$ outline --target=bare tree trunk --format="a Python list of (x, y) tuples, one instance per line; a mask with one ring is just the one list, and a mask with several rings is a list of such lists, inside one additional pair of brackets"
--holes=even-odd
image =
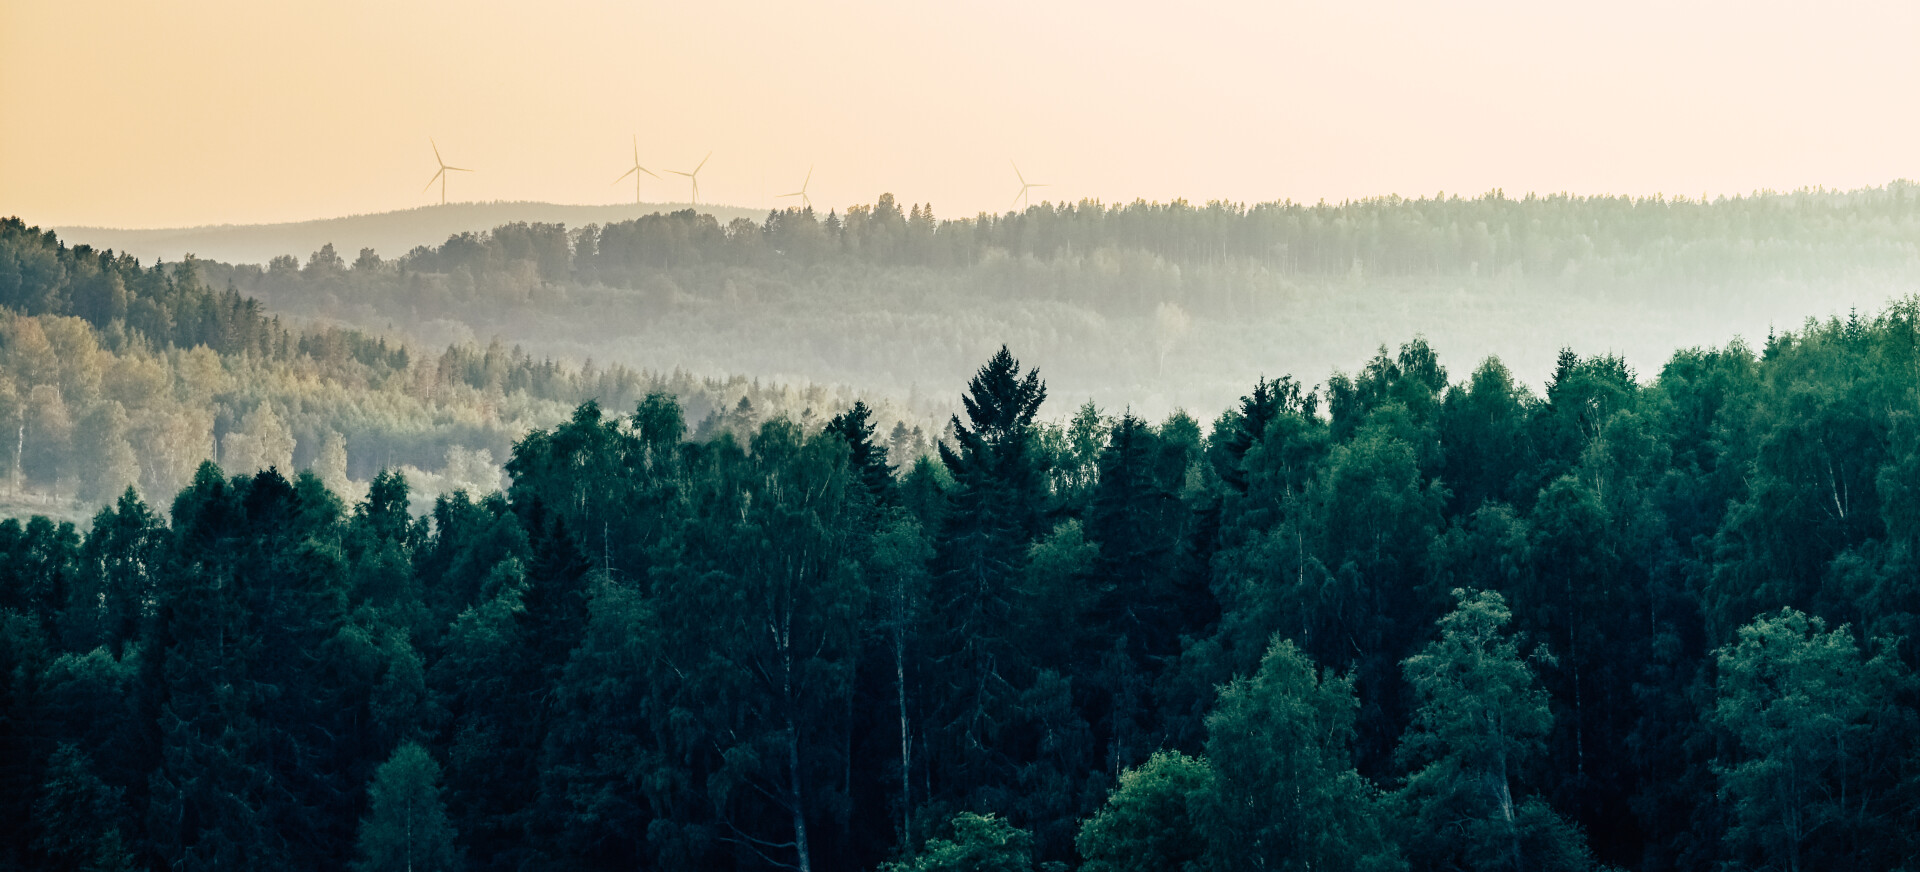
[(795, 850), (797, 854), (797, 869), (801, 872), (811, 872), (810, 856), (800, 777), (800, 761), (797, 731), (789, 715), (787, 726), (787, 739), (790, 775), (789, 782), (789, 800), (793, 821)]
[(894, 632), (894, 647), (896, 671), (896, 683), (899, 711), (901, 745), (901, 808), (902, 824), (901, 837), (902, 843), (911, 852), (911, 768), (910, 731), (904, 675), (904, 628), (896, 624)]
[(1513, 800), (1507, 775), (1506, 757), (1504, 753), (1500, 756), (1498, 772), (1490, 773), (1492, 792), (1499, 807), (1510, 837), (1513, 868), (1518, 871), (1525, 869), (1520, 833), (1517, 826)]
[(794, 844), (797, 855), (796, 868), (801, 872), (811, 872), (804, 801), (803, 796), (798, 734), (793, 714), (795, 706), (793, 687), (793, 655), (791, 641), (791, 612), (783, 615), (783, 626), (779, 639), (782, 673), (782, 692), (785, 714), (789, 774), (788, 783), (788, 803), (792, 817), (794, 833)]

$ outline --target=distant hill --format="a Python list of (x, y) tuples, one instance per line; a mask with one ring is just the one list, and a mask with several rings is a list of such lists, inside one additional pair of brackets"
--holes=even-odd
[[(329, 242), (350, 261), (361, 247), (371, 247), (384, 258), (397, 257), (420, 245), (437, 246), (459, 232), (489, 230), (502, 224), (517, 222), (563, 223), (570, 227), (629, 220), (649, 214), (689, 208), (687, 203), (650, 203), (623, 205), (570, 205), (533, 202), (489, 202), (436, 205), (398, 211), (299, 222), (253, 225), (219, 225), (182, 228), (132, 229), (74, 226), (53, 228), (65, 242), (130, 253), (149, 263), (156, 257), (175, 262), (190, 253), (199, 258), (232, 263), (264, 263), (276, 255), (291, 254), (304, 261), (307, 255)], [(723, 224), (737, 217), (765, 218), (765, 211), (727, 206), (700, 205), (699, 212), (712, 214)]]

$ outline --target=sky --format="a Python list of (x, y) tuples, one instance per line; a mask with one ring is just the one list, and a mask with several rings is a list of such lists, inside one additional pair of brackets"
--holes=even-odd
[(1713, 196), (1806, 187), (1853, 188), (1920, 176), (1920, 4), (1732, 2), (1269, 2), (1197, 4), (1090, 2), (541, 2), (0, 0), (0, 211), (36, 224), (161, 227), (302, 220), (434, 204), (432, 138), (450, 164), (475, 169), (451, 178), (450, 199), (630, 203), (634, 186), (613, 181), (631, 165), (636, 136), (641, 163), (665, 178), (642, 182), (645, 200), (686, 200), (685, 170), (713, 154), (699, 178), (703, 200), (757, 208), (785, 205), (811, 169), (810, 196), (818, 209), (870, 202), (883, 191), (951, 217), (1008, 209), (1018, 188), (1012, 162), (1035, 183), (1034, 199), (1298, 201), (1483, 192)]

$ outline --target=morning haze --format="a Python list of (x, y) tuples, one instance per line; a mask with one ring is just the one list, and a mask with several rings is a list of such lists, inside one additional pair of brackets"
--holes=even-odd
[(1920, 845), (1920, 128), (1913, 4), (1258, 3), (1193, 9), (1034, 0), (969, 4), (0, 2), (0, 872), (720, 870), (724, 872), (1862, 872), (1916, 868)]

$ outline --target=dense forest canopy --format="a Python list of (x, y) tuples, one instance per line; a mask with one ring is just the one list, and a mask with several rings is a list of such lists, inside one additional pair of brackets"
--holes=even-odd
[(676, 398), (654, 390), (620, 408), (589, 401), (512, 443), (502, 490), (450, 493), (414, 516), (405, 477), (383, 472), (349, 502), (314, 472), (200, 465), (162, 513), (130, 491), (82, 528), (41, 518), (0, 523), (1, 863), (25, 868), (546, 869), (616, 868), (1159, 869), (1889, 869), (1913, 862), (1920, 817), (1916, 548), (1920, 546), (1920, 299), (1872, 315), (1811, 323), (1752, 344), (1681, 350), (1645, 378), (1618, 356), (1563, 353), (1536, 392), (1494, 358), (1460, 372), (1416, 339), (1320, 386), (1261, 378), (1209, 422), (1178, 413), (1154, 421), (1081, 403), (1062, 426), (1046, 426), (1050, 384), (1003, 347), (973, 373), (937, 452), (896, 468), (863, 403), (811, 425), (784, 417), (695, 437)]
[(516, 222), (407, 251), (299, 251), (260, 265), (204, 266), (211, 280), (257, 296), (283, 315), (379, 330), (400, 328), (432, 347), (499, 337), (543, 355), (640, 367), (855, 385), (909, 401), (939, 398), (1004, 341), (1047, 370), (1057, 395), (1163, 416), (1177, 408), (1217, 409), (1262, 375), (1290, 371), (1315, 383), (1365, 349), (1422, 334), (1441, 353), (1474, 361), (1497, 353), (1537, 388), (1564, 345), (1657, 361), (1676, 348), (1723, 343), (1731, 333), (1759, 343), (1770, 329), (1796, 329), (1804, 319), (1875, 308), (1920, 282), (1920, 188), (1899, 181), (1881, 188), (1772, 194), (1714, 199), (1488, 195), (1374, 199), (1333, 204), (1070, 203), (955, 219), (886, 195), (845, 212), (773, 211), (760, 220), (720, 219), (690, 210), (576, 227)]
[[(1046, 358), (1113, 370), (1104, 390), (1254, 369), (1288, 370), (1269, 330), (1353, 323), (1391, 307), (1439, 322), (1660, 309), (1660, 294), (1687, 288), (1694, 306), (1767, 306), (1912, 278), (1920, 230), (1908, 185), (1875, 190), (1693, 201), (1478, 197), (1313, 206), (1050, 206), (954, 222), (886, 199), (843, 215), (790, 211), (726, 224), (688, 211), (582, 228), (516, 223), (387, 259), (322, 250), (260, 266), (140, 262), (0, 221), (0, 417), (12, 431), (7, 512), (0, 548), (0, 868), (841, 869), (1868, 869), (1911, 866), (1920, 830), (1920, 575), (1920, 299), (1671, 353), (1656, 372), (1613, 350), (1561, 350), (1536, 373), (1478, 354), (1466, 371), (1433, 339), (1406, 339), (1345, 371), (1245, 377), (1217, 415), (1151, 412), (1179, 390), (1103, 406), (977, 333), (1008, 332)], [(549, 360), (536, 340), (548, 329), (677, 352), (692, 347), (913, 380), (967, 354), (967, 378), (890, 404), (852, 391)], [(435, 354), (383, 331), (454, 337)], [(484, 345), (470, 340), (524, 319), (529, 332)]]

